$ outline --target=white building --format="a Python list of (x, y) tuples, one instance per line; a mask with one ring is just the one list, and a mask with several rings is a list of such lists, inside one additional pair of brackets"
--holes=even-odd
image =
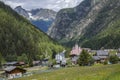
[(58, 64), (66, 64), (65, 51), (66, 53), (65, 49), (64, 51), (60, 53), (55, 56), (55, 59)]

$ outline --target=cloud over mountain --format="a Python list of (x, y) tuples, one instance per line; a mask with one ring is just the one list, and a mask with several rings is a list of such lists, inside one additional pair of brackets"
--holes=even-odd
[(68, 8), (73, 7), (77, 5), (82, 1), (84, 0), (0, 0), (1, 1), (2, 1), (9, 5), (13, 8), (15, 8), (17, 6), (21, 5), (23, 8), (28, 9), (43, 8), (53, 9), (53, 10), (57, 11), (63, 8)]

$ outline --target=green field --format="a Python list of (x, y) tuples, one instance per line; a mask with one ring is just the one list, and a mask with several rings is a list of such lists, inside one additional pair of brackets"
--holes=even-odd
[(84, 67), (73, 67), (61, 69), (46, 73), (37, 74), (29, 77), (27, 77), (16, 79), (14, 80), (120, 80), (120, 64), (116, 64), (118, 65), (102, 65), (98, 66)]

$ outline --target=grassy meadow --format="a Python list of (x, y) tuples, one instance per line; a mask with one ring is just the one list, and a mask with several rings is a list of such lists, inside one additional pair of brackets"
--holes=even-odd
[(29, 77), (25, 77), (17, 79), (13, 79), (16, 80), (120, 80), (120, 64), (116, 64), (118, 65), (101, 65), (97, 66), (96, 64), (96, 66), (86, 67), (75, 67), (65, 68), (57, 70), (50, 72), (38, 74), (33, 75)]

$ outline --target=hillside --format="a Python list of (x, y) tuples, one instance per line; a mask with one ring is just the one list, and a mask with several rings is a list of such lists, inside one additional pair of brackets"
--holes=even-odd
[(119, 35), (120, 35), (119, 31), (120, 15), (119, 17), (120, 11), (120, 1), (118, 0), (84, 0), (81, 4), (74, 8), (66, 9), (62, 9), (62, 10), (58, 12), (56, 19), (51, 28), (49, 29), (48, 34), (49, 35), (53, 38), (57, 40), (61, 43), (68, 46), (73, 46), (76, 42), (83, 47), (86, 47), (94, 49), (100, 49), (101, 47), (108, 48), (119, 48), (120, 46), (119, 39), (120, 41)]
[(31, 24), (30, 22), (21, 16), (20, 16), (8, 6), (1, 2), (0, 3), (0, 52), (5, 59), (5, 60), (10, 61), (16, 61), (17, 57), (21, 56), (22, 54), (26, 54), (27, 56), (33, 60), (41, 59), (47, 57), (51, 57), (52, 51), (59, 52), (63, 50), (63, 47), (59, 45), (50, 38), (44, 33)]

